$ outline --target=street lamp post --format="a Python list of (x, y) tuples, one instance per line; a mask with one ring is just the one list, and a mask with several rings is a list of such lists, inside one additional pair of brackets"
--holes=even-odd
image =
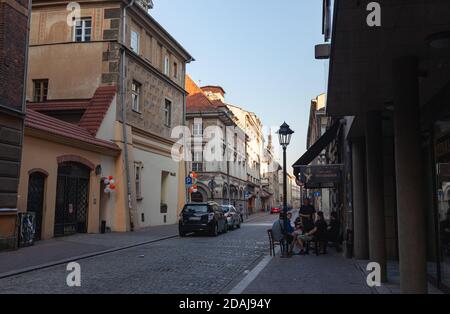
[(284, 252), (284, 256), (288, 256), (288, 243), (287, 239), (288, 221), (287, 216), (288, 212), (287, 199), (287, 163), (286, 152), (291, 140), (292, 134), (294, 134), (294, 131), (290, 129), (289, 125), (285, 121), (278, 131), (280, 145), (282, 146), (283, 150), (283, 209), (285, 237), (284, 246), (285, 244)]

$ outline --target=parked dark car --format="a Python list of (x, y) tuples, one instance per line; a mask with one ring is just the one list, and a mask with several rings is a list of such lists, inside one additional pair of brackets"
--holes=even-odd
[(184, 238), (188, 233), (205, 232), (212, 236), (218, 236), (219, 233), (226, 233), (228, 230), (226, 217), (220, 205), (213, 202), (206, 203), (200, 203), (186, 204), (180, 216), (179, 227), (179, 235)]
[(240, 228), (242, 222), (240, 213), (237, 210), (234, 206), (230, 205), (222, 205), (222, 208), (224, 212), (227, 219), (228, 228), (231, 229)]

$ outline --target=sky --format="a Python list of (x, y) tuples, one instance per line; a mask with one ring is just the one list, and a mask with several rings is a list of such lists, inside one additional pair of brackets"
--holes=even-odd
[[(285, 120), (295, 132), (288, 150), (288, 169), (306, 151), (306, 140), (311, 100), (326, 90), (328, 62), (314, 59), (314, 46), (324, 41), (321, 33), (322, 11), (322, 1), (313, 0), (159, 0), (154, 0), (154, 9), (149, 13), (197, 60), (188, 65), (187, 72), (198, 85), (221, 85), (226, 92), (226, 102), (256, 113), (260, 118), (266, 130), (270, 128), (277, 130)], [(278, 148), (278, 138), (273, 139)]]

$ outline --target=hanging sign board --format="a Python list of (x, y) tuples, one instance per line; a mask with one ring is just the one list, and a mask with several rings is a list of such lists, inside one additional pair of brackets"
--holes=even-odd
[(343, 165), (339, 164), (335, 165), (329, 165), (307, 166), (300, 166), (299, 180), (307, 189), (324, 188), (334, 188), (338, 184), (342, 182), (342, 175)]

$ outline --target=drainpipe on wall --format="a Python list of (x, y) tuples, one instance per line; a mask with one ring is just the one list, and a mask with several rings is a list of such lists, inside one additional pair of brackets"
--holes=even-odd
[[(182, 122), (183, 126), (188, 126), (187, 123), (187, 116), (186, 118), (187, 112), (187, 103), (186, 105), (187, 100), (186, 93), (183, 93), (183, 118)], [(185, 193), (185, 203), (190, 203), (190, 199), (189, 195), (190, 195), (188, 188), (185, 186), (183, 186)], [(189, 164), (188, 160), (184, 159), (185, 172), (185, 176), (189, 176)], [(183, 143), (183, 154), (182, 158), (183, 158), (187, 156), (187, 151), (186, 153), (187, 147), (186, 143), (186, 139), (183, 135), (184, 142)], [(186, 87), (186, 75), (183, 75), (182, 80), (183, 80), (182, 84), (184, 90)]]
[(122, 124), (123, 137), (124, 145), (124, 159), (127, 184), (128, 209), (130, 222), (130, 231), (133, 232), (134, 230), (133, 214), (132, 213), (133, 207), (132, 203), (131, 182), (131, 178), (129, 164), (128, 140), (127, 136), (126, 123), (126, 57), (126, 25), (127, 9), (133, 6), (136, 0), (130, 0), (129, 4), (123, 9), (122, 21), (121, 48), (122, 55), (121, 60), (122, 64), (120, 73), (121, 89), (121, 102), (122, 108), (121, 112)]

